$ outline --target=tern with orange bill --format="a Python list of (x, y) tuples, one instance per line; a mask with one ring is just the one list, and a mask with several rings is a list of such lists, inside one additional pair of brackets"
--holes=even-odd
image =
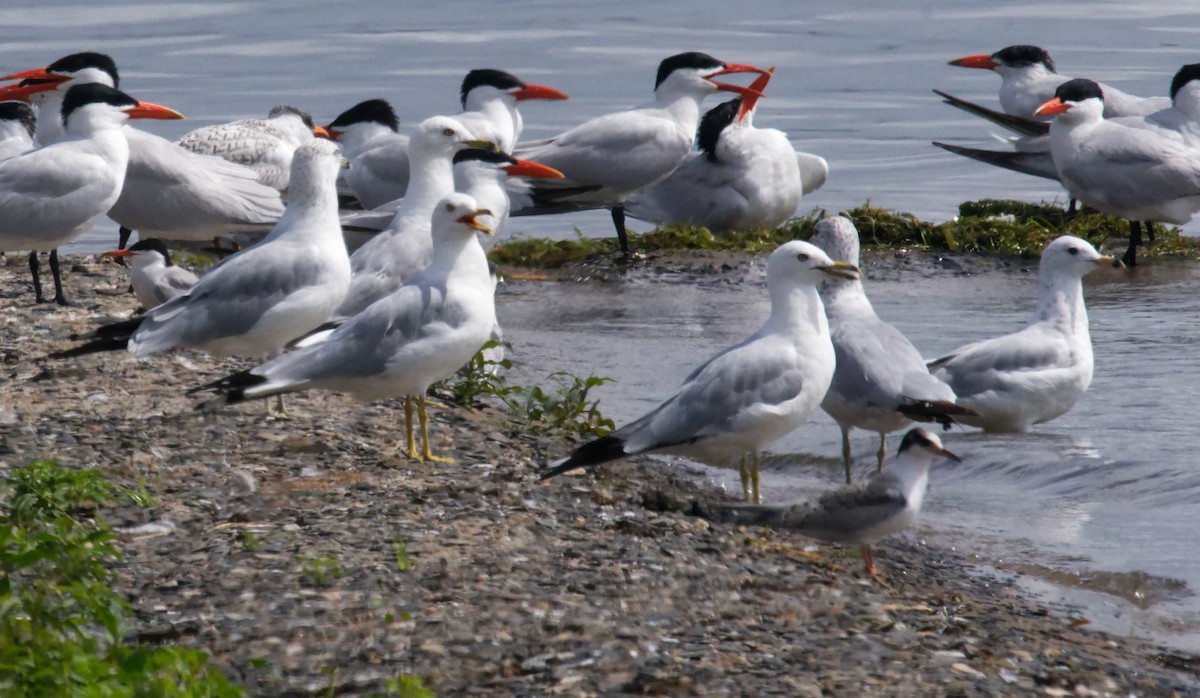
[(144, 309), (149, 310), (176, 297), (188, 293), (198, 281), (198, 277), (190, 271), (174, 263), (170, 251), (162, 241), (154, 238), (144, 238), (128, 248), (115, 250), (102, 254), (101, 257), (131, 259), (130, 281), (135, 297)]

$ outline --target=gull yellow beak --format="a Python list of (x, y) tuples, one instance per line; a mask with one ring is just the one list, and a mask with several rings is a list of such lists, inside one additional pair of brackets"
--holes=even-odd
[(465, 142), (465, 145), (469, 148), (477, 149), (492, 153), (498, 153), (502, 152), (497, 144), (487, 139), (472, 139)]
[(851, 280), (857, 280), (860, 275), (860, 271), (857, 266), (840, 261), (836, 261), (831, 265), (816, 268), (830, 276)]
[(482, 208), (474, 211), (473, 213), (459, 217), (457, 221), (490, 236), (495, 234), (489, 227), (477, 220), (477, 216), (490, 216), (495, 215), (488, 209)]
[(1097, 266), (1109, 265), (1117, 269), (1122, 269), (1126, 266), (1118, 257), (1111, 255), (1104, 255), (1094, 261)]

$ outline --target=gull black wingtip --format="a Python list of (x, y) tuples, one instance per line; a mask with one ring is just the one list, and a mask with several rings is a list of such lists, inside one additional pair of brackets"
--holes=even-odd
[(598, 465), (630, 455), (624, 451), (624, 441), (620, 438), (613, 435), (608, 435), (582, 445), (565, 458), (558, 461), (542, 472), (539, 479), (542, 481), (571, 470)]

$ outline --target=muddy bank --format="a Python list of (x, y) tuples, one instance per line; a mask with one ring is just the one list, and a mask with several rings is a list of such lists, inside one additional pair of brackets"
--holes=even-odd
[[(24, 260), (11, 258), (0, 274), (4, 330), (0, 335), (0, 462), (6, 467), (42, 457), (99, 468), (121, 484), (146, 488), (157, 502), (152, 509), (121, 507), (105, 515), (124, 530), (118, 586), (138, 608), (140, 638), (201, 646), (254, 696), (310, 695), (332, 685), (338, 695), (371, 695), (387, 677), (413, 673), (441, 695), (932, 695), (1187, 695), (1200, 691), (1198, 662), (1138, 641), (1095, 633), (1022, 598), (1003, 582), (973, 575), (962, 555), (901, 538), (879, 546), (880, 581), (865, 578), (858, 555), (823, 547), (813, 559), (803, 538), (711, 523), (697, 513), (724, 494), (696, 488), (683, 473), (648, 459), (601, 468), (595, 475), (537, 482), (538, 467), (568, 447), (555, 439), (519, 433), (496, 408), (434, 408), (435, 451), (454, 456), (454, 465), (415, 463), (396, 450), (404, 419), (396, 403), (364, 405), (334, 394), (289, 397), (287, 418), (268, 416), (261, 404), (200, 414), (182, 390), (247, 364), (188, 353), (137, 360), (123, 354), (51, 362), (42, 358), (73, 333), (128, 313), (135, 305), (120, 267), (71, 258), (67, 281), (78, 307), (32, 306)], [(565, 272), (595, 278), (745, 269), (746, 260), (733, 253), (657, 257), (626, 271), (602, 263)]]

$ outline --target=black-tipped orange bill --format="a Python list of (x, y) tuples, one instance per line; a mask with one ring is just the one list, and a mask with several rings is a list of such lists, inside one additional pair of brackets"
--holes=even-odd
[[(757, 103), (758, 97), (753, 95), (744, 97), (736, 115), (735, 121), (740, 123), (745, 117), (753, 111)], [(775, 68), (771, 67), (752, 82), (748, 89), (755, 90), (762, 93), (772, 76)]]
[(127, 249), (120, 249), (106, 252), (100, 255), (100, 257), (110, 257), (114, 258), (123, 257), (132, 257), (137, 254)]
[(517, 159), (514, 164), (504, 165), (500, 167), (510, 176), (516, 176), (536, 178), (561, 179), (565, 177), (561, 172), (553, 168), (535, 162)]
[(459, 217), (457, 222), (467, 225), (472, 228), (488, 235), (494, 235), (494, 232), (487, 226), (477, 220), (477, 216), (491, 216), (494, 214), (488, 209), (476, 209), (473, 213)]
[(1071, 107), (1071, 105), (1063, 102), (1058, 97), (1054, 97), (1041, 105), (1033, 112), (1034, 116), (1039, 116), (1066, 113)]
[(726, 63), (723, 69), (708, 76), (711, 78), (720, 75), (739, 73), (758, 73), (760, 74), (768, 72), (758, 67), (746, 64)]
[(132, 119), (139, 119), (177, 120), (186, 119), (183, 115), (176, 111), (164, 106), (152, 103), (139, 101), (137, 106), (124, 110), (127, 115)]
[(313, 127), (313, 133), (314, 137), (321, 138), (329, 140), (334, 140), (327, 129), (325, 127), (317, 125)]
[(569, 95), (561, 91), (551, 87), (535, 84), (526, 84), (525, 86), (512, 93), (518, 101), (529, 100), (565, 100), (570, 99)]
[(956, 59), (948, 62), (949, 65), (968, 68), (989, 69), (993, 69), (1000, 65), (987, 54), (975, 54)]

